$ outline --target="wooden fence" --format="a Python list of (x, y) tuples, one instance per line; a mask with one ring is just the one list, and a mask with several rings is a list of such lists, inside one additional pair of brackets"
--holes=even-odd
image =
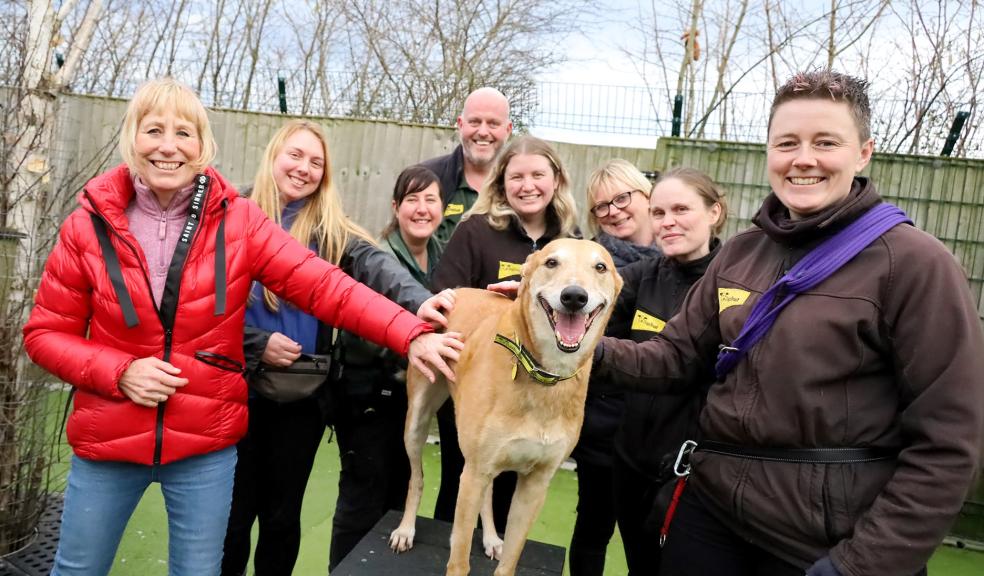
[[(882, 195), (905, 209), (919, 227), (940, 238), (965, 266), (979, 310), (984, 318), (984, 161), (876, 153), (868, 170)], [(329, 140), (332, 173), (348, 214), (371, 231), (378, 232), (390, 217), (390, 199), (395, 178), (405, 166), (451, 151), (458, 142), (454, 128), (335, 118), (310, 118), (323, 126)], [(768, 191), (764, 145), (758, 144), (661, 138), (655, 149), (556, 144), (561, 159), (571, 175), (574, 194), (583, 215), (588, 174), (610, 158), (621, 157), (646, 170), (660, 170), (684, 164), (703, 170), (727, 189), (731, 215), (725, 236), (747, 227)], [(126, 102), (122, 100), (87, 96), (67, 96), (61, 101), (53, 158), (55, 189), (68, 197), (74, 195), (88, 177), (120, 159), (114, 147)], [(219, 150), (215, 166), (234, 184), (250, 184), (268, 139), (288, 117), (276, 114), (216, 110), (210, 114)]]
[[(907, 212), (917, 226), (939, 238), (961, 262), (967, 274), (980, 316), (984, 319), (984, 161), (977, 160), (876, 153), (864, 174), (871, 177), (881, 195)], [(658, 144), (655, 163), (663, 167), (686, 165), (703, 170), (727, 189), (731, 220), (725, 231), (726, 236), (752, 225), (750, 220), (769, 191), (766, 174), (764, 145), (662, 138)]]

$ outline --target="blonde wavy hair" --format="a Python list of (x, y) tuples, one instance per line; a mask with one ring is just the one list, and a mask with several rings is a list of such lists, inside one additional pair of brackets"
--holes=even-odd
[(625, 188), (619, 192), (630, 190), (639, 190), (648, 202), (651, 193), (652, 185), (646, 177), (637, 167), (627, 160), (616, 158), (610, 160), (593, 172), (589, 177), (586, 193), (586, 205), (588, 210), (587, 225), (592, 236), (598, 236), (600, 228), (598, 221), (591, 209), (597, 201), (595, 195), (599, 189), (606, 186), (611, 187), (619, 186)]
[(547, 159), (551, 166), (557, 184), (557, 188), (547, 208), (548, 216), (551, 212), (560, 225), (559, 237), (572, 237), (577, 229), (577, 211), (576, 204), (570, 189), (570, 179), (553, 147), (545, 141), (530, 135), (523, 135), (511, 139), (498, 156), (492, 170), (483, 185), (475, 203), (462, 219), (477, 215), (485, 215), (491, 226), (497, 230), (505, 230), (511, 218), (518, 217), (508, 202), (505, 191), (505, 171), (512, 158), (518, 155), (540, 155)]
[(201, 145), (200, 157), (188, 163), (199, 173), (214, 160), (217, 147), (205, 108), (196, 93), (186, 85), (169, 76), (145, 82), (139, 87), (130, 100), (126, 110), (119, 140), (119, 148), (122, 158), (131, 171), (135, 173), (138, 166), (135, 148), (136, 135), (141, 121), (150, 113), (172, 113), (194, 125)]
[[(296, 119), (288, 122), (271, 138), (265, 150), (262, 162), (257, 172), (250, 198), (255, 201), (267, 216), (279, 224), (283, 207), (274, 177), (274, 165), (287, 140), (296, 133), (303, 130), (310, 132), (321, 142), (324, 153), (324, 171), (320, 184), (294, 219), (289, 232), (291, 236), (306, 246), (313, 240), (317, 242), (319, 256), (327, 261), (338, 264), (349, 242), (357, 238), (375, 244), (371, 234), (346, 216), (338, 194), (333, 184), (330, 157), (326, 138), (320, 126), (307, 120)], [(279, 305), (277, 296), (264, 287), (264, 302), (268, 309), (276, 311)]]

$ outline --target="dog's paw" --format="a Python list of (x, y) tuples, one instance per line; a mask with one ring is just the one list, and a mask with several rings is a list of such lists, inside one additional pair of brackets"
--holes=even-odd
[(501, 558), (504, 543), (502, 539), (497, 536), (496, 534), (488, 535), (483, 534), (483, 544), (485, 555), (491, 559), (497, 560)]
[(415, 534), (415, 528), (405, 528), (399, 527), (393, 531), (389, 539), (389, 543), (392, 550), (397, 553), (401, 553), (410, 550), (413, 546), (413, 542)]

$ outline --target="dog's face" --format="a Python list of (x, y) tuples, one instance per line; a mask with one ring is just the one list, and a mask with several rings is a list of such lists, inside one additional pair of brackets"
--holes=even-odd
[(526, 311), (533, 337), (541, 351), (545, 351), (552, 341), (560, 351), (566, 353), (577, 352), (585, 340), (593, 345), (604, 329), (622, 285), (622, 281), (607, 250), (599, 244), (585, 240), (563, 239), (554, 241), (528, 257), (522, 269), (522, 282), (518, 296)]

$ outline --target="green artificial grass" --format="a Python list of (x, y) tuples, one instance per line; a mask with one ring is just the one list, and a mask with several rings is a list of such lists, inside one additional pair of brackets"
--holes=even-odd
[[(298, 561), (293, 574), (300, 576), (324, 576), (327, 571), (332, 512), (337, 495), (339, 464), (336, 443), (322, 442), (308, 486), (302, 513), (302, 538)], [(147, 492), (131, 519), (114, 563), (112, 576), (127, 576), (137, 574), (148, 576), (167, 576), (167, 540), (166, 519), (162, 497), (158, 485), (153, 485)], [(554, 478), (544, 507), (530, 534), (531, 539), (568, 547), (574, 522), (577, 493), (576, 475), (572, 471), (560, 470)], [(934, 576), (979, 576), (984, 573), (984, 553), (943, 546), (931, 559), (928, 571)], [(439, 468), (439, 448), (428, 444), (425, 451), (425, 486), (420, 514), (429, 518), (432, 514), (438, 488)], [(605, 576), (623, 576), (627, 571), (617, 530), (608, 550)]]

